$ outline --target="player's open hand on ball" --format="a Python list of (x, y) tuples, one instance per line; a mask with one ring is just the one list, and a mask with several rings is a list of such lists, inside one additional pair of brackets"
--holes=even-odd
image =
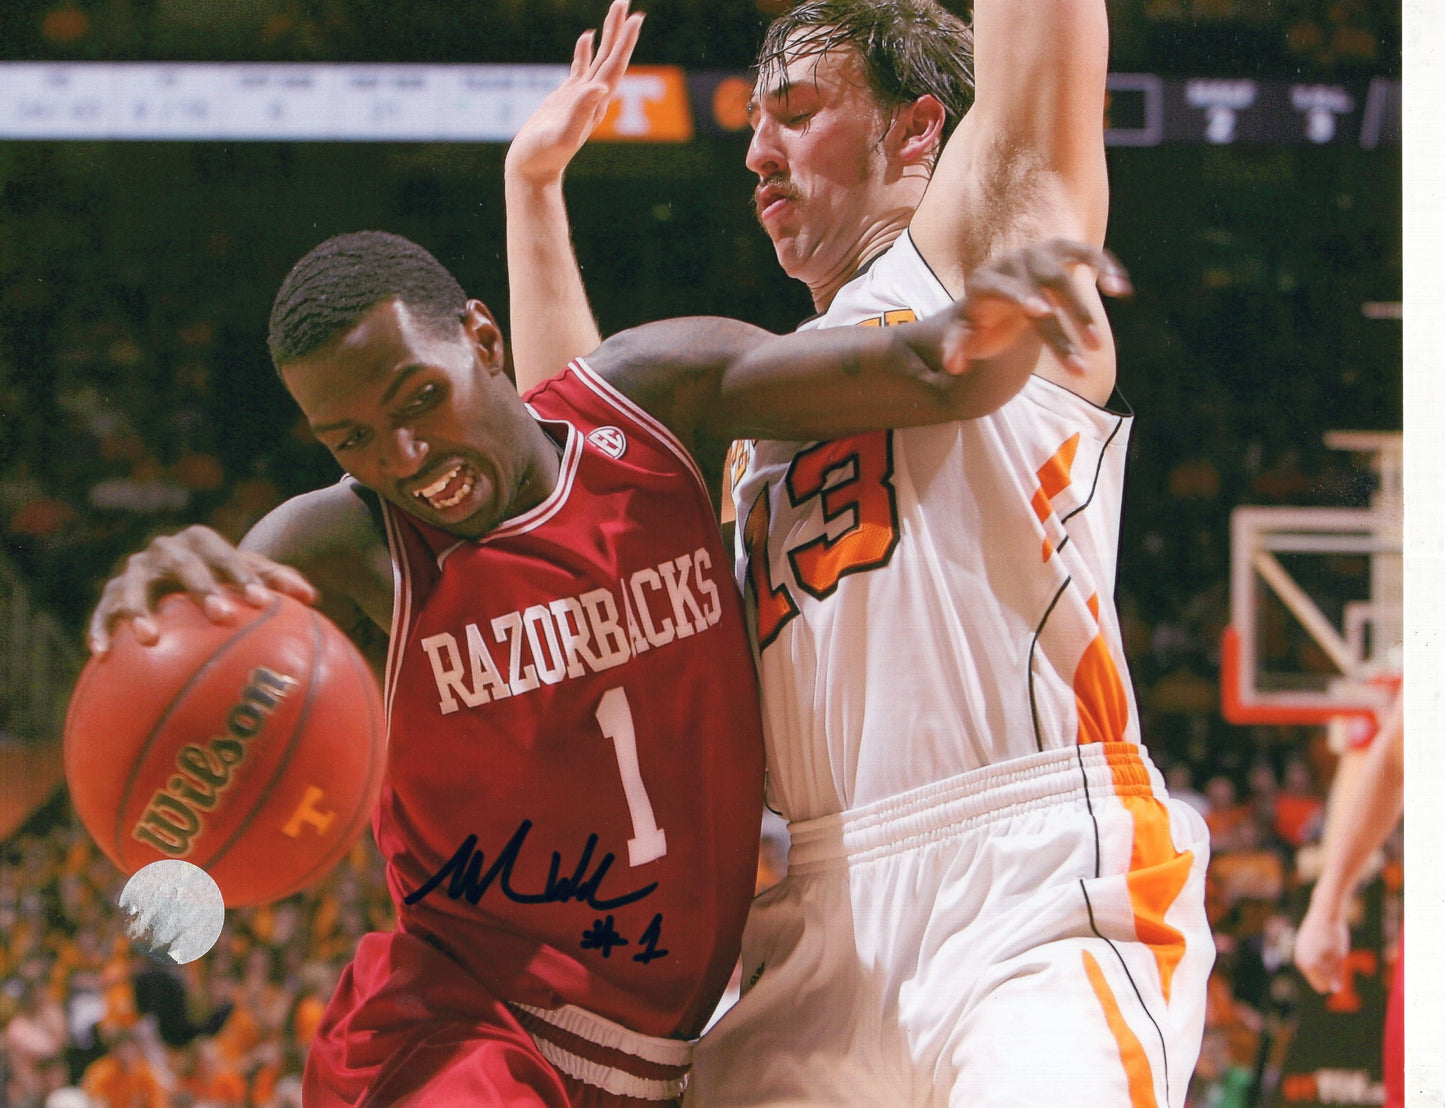
[(601, 37), (594, 54), (595, 31), (585, 32), (576, 43), (569, 77), (541, 103), (524, 123), (509, 147), (505, 165), (506, 175), (540, 186), (559, 180), (566, 167), (597, 126), (628, 65), (639, 36), (644, 14), (628, 12), (629, 0), (613, 0), (603, 23)]
[(1109, 296), (1128, 296), (1133, 289), (1123, 265), (1107, 250), (1065, 238), (1056, 238), (1012, 252), (973, 271), (966, 280), (966, 294), (956, 303), (958, 317), (945, 334), (942, 353), (945, 368), (953, 374), (964, 374), (972, 362), (995, 356), (1015, 342), (1031, 326), (1066, 367), (1082, 373), (1089, 367), (1083, 351), (1097, 349), (1101, 344), (1100, 333), (1074, 272), (1082, 266), (1092, 271), (1099, 290)]
[(235, 596), (258, 608), (270, 602), (272, 589), (310, 605), (318, 599), (318, 591), (298, 571), (254, 552), (239, 550), (215, 531), (197, 524), (172, 535), (159, 536), (128, 558), (124, 570), (106, 583), (89, 625), (87, 639), (92, 653), (103, 654), (110, 648), (112, 630), (119, 622), (130, 619), (135, 640), (148, 646), (158, 641), (159, 633), (154, 616), (160, 597), (179, 590), (190, 593), (210, 619), (223, 623), (235, 620)]

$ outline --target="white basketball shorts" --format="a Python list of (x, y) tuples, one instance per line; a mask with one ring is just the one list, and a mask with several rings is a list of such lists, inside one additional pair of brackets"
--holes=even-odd
[(862, 809), (792, 825), (788, 877), (756, 900), (743, 938), (743, 995), (699, 1044), (685, 1102), (691, 1108), (808, 1105), (945, 1105), (990, 1108), (1182, 1106), (1202, 1038), (1207, 978), (1215, 956), (1203, 905), (1209, 833), (1196, 810), (1168, 800), (1159, 773), (1134, 743), (1094, 743), (972, 771)]

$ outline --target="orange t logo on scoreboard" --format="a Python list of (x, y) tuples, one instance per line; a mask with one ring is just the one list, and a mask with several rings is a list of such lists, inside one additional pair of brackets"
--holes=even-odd
[(622, 78), (602, 120), (594, 134), (594, 138), (615, 141), (688, 142), (694, 137), (693, 118), (683, 69), (673, 66), (640, 66), (630, 68)]

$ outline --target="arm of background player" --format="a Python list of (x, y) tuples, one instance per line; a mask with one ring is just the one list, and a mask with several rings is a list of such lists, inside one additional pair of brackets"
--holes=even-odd
[(608, 11), (594, 57), (592, 30), (578, 38), (569, 76), (525, 122), (509, 148), (504, 171), (511, 346), (518, 387), (522, 393), (561, 371), (572, 358), (592, 351), (601, 341), (572, 244), (562, 185), (564, 170), (600, 121), (632, 55), (644, 16), (628, 13), (628, 0), (614, 0)]
[[(976, 98), (940, 155), (926, 193), (911, 222), (910, 233), (919, 250), (953, 295), (961, 293), (964, 274), (1020, 244), (1060, 235), (1097, 245), (1104, 242), (1108, 213), (1108, 187), (1103, 128), (1108, 60), (1108, 28), (1105, 0), (1031, 0), (1023, 5), (1006, 0), (975, 0), (974, 11)], [(1114, 346), (1106, 330), (1104, 343), (1090, 355), (1096, 370), (1082, 386), (1076, 375), (1069, 387), (1100, 403), (1107, 399), (1114, 383)], [(1038, 371), (1062, 382), (1067, 378), (1046, 355)], [(1105, 323), (1101, 305), (1096, 322)]]
[(1309, 907), (1296, 935), (1294, 957), (1297, 966), (1317, 992), (1333, 991), (1341, 986), (1340, 971), (1351, 944), (1346, 912), (1351, 898), (1375, 851), (1384, 843), (1403, 815), (1403, 699), (1399, 694), (1361, 761), (1357, 773), (1342, 793), (1331, 798), (1331, 803), (1339, 807), (1331, 834), (1324, 843), (1324, 864), (1311, 896)]
[(839, 327), (776, 336), (732, 319), (681, 319), (645, 325), (612, 337), (587, 359), (591, 367), (672, 429), (710, 474), (716, 471), (731, 439), (752, 437), (803, 441), (834, 438), (879, 429), (974, 418), (995, 410), (1023, 387), (1037, 362), (1040, 345), (1049, 344), (1062, 364), (1077, 372), (1087, 367), (1084, 351), (1071, 336), (1079, 334), (1085, 347), (1099, 338), (1085, 326), (1090, 314), (1071, 271), (1091, 267), (1104, 290), (1117, 296), (1129, 292), (1127, 276), (1117, 261), (1098, 247), (1060, 239), (1016, 251), (970, 274), (967, 295), (949, 308), (921, 321), (887, 328)]

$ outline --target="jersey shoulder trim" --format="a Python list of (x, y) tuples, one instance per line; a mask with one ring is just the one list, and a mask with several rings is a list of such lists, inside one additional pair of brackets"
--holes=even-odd
[(899, 253), (900, 263), (920, 267), (932, 281), (940, 294), (952, 301), (952, 297), (944, 283), (918, 249), (909, 231), (905, 230), (896, 246)]
[[(560, 462), (557, 482), (549, 496), (541, 503), (524, 513), (508, 520), (476, 540), (480, 546), (536, 528), (554, 516), (567, 501), (575, 484), (583, 450), (583, 437), (574, 425), (564, 420), (536, 417), (542, 422), (558, 424), (567, 427), (567, 436)], [(466, 540), (460, 540), (438, 555), (438, 565), (442, 564), (447, 556)]]
[(393, 579), (393, 610), (383, 677), (384, 717), (389, 734), (394, 693), (404, 651), (403, 647), (409, 634), (412, 605), (411, 572), (406, 549), (406, 543), (397, 518), (397, 509), (382, 501), (382, 515), (391, 556)]
[(584, 358), (579, 357), (568, 366), (575, 374), (578, 381), (586, 386), (610, 407), (629, 418), (635, 425), (645, 431), (678, 460), (693, 477), (705, 496), (710, 496), (707, 485), (692, 455), (667, 426), (624, 394), (589, 366)]
[[(940, 310), (954, 301), (937, 275), (919, 253), (906, 230), (883, 253), (876, 255), (836, 293), (826, 310), (805, 320), (796, 327), (798, 331), (868, 323), (876, 318), (879, 323), (900, 322)], [(905, 311), (914, 313), (910, 316), (888, 319)]]

